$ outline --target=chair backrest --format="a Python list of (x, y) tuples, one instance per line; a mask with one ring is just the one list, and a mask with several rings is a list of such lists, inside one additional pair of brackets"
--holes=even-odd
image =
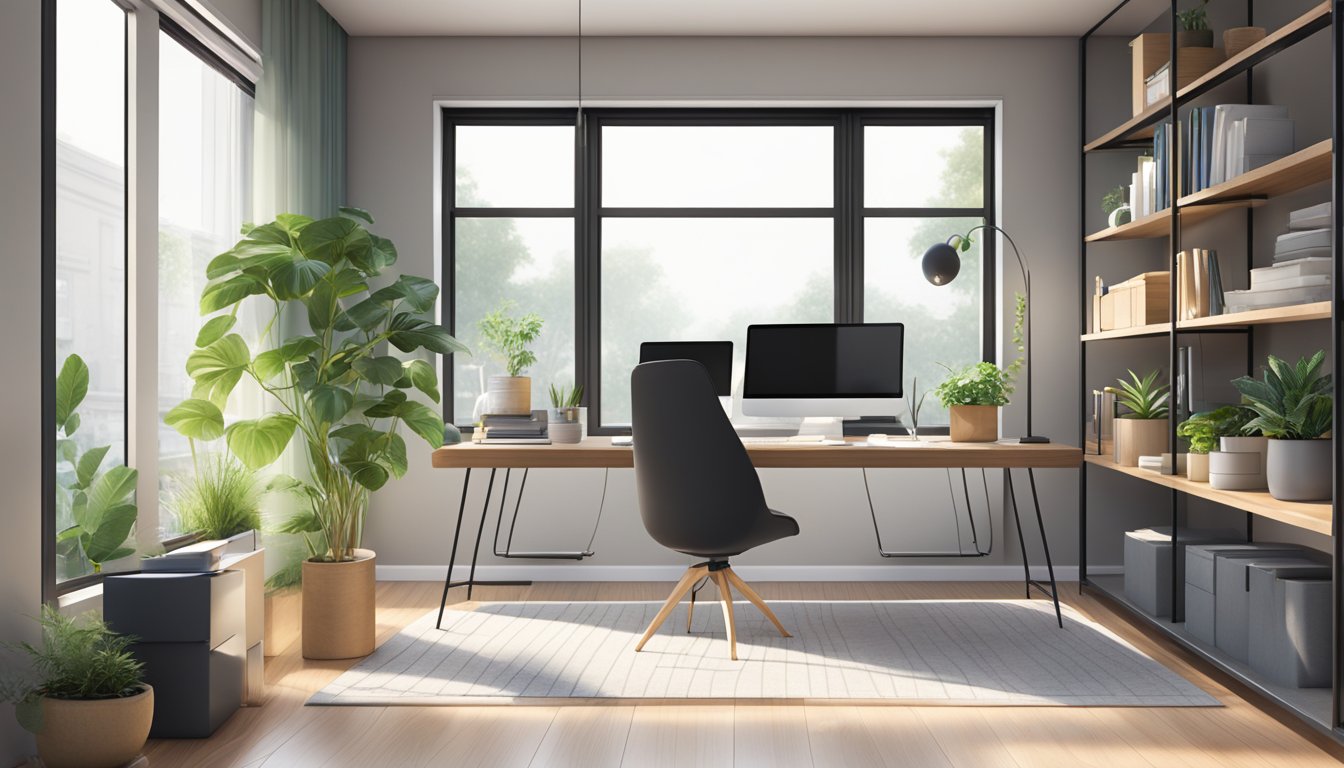
[(717, 398), (708, 371), (701, 363), (689, 360), (669, 360), (639, 364), (631, 376), (633, 449), (639, 507), (643, 522), (650, 535), (663, 546), (685, 552), (726, 550), (747, 537), (759, 517), (769, 514), (757, 473)]

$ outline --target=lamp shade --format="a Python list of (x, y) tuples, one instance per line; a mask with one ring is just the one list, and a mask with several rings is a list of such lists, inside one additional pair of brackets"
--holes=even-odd
[(957, 249), (946, 243), (938, 243), (928, 248), (923, 256), (922, 263), (923, 274), (929, 282), (935, 285), (944, 285), (951, 282), (959, 273), (961, 262)]

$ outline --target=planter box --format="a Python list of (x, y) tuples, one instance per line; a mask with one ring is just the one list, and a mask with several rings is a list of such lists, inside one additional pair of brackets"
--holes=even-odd
[(950, 418), (950, 440), (954, 442), (992, 442), (998, 440), (998, 423), (999, 407), (990, 405), (954, 405), (949, 408)]
[(1115, 330), (1156, 323), (1166, 322), (1169, 317), (1169, 303), (1170, 281), (1168, 272), (1148, 272), (1112, 286), (1099, 302), (1100, 330)]
[(302, 604), (302, 592), (298, 587), (267, 594), (264, 599), (264, 633), (262, 646), (266, 657), (273, 657), (282, 653), (296, 641), (300, 635)]

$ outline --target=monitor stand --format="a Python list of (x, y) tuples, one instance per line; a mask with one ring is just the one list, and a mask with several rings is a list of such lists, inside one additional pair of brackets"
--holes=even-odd
[(797, 435), (801, 437), (843, 437), (843, 419), (838, 417), (805, 417), (799, 427)]

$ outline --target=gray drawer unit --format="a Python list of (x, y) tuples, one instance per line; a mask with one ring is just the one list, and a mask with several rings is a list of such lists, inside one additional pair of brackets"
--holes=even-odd
[(1192, 544), (1186, 550), (1185, 593), (1185, 618), (1186, 630), (1194, 637), (1211, 646), (1216, 645), (1216, 625), (1218, 621), (1216, 597), (1216, 570), (1219, 563), (1229, 558), (1280, 556), (1302, 556), (1301, 548), (1288, 545), (1265, 543), (1234, 543), (1230, 544)]
[[(1173, 559), (1170, 527), (1160, 527), (1127, 532), (1124, 544), (1124, 594), (1139, 608), (1149, 615), (1157, 617), (1172, 615), (1172, 591), (1174, 572), (1183, 572), (1186, 544), (1235, 543), (1242, 539), (1234, 532), (1222, 530), (1179, 529), (1177, 558)], [(1184, 589), (1176, 598), (1183, 597)]]
[(209, 737), (242, 703), (246, 660), (245, 577), (243, 571), (224, 571), (211, 574), (161, 573), (109, 576), (104, 583), (104, 616), (113, 630), (135, 636), (131, 650), (145, 665), (145, 680), (155, 688), (154, 717), (150, 735), (155, 738)]
[(1254, 565), (1248, 570), (1251, 584), (1249, 658), (1252, 669), (1274, 683), (1295, 688), (1323, 688), (1331, 685), (1331, 612), (1332, 586), (1329, 567), (1321, 565), (1297, 566)]
[(1321, 562), (1305, 551), (1301, 554), (1289, 556), (1267, 554), (1261, 557), (1228, 557), (1218, 564), (1216, 572), (1216, 589), (1215, 598), (1218, 620), (1215, 625), (1215, 646), (1234, 659), (1243, 662), (1249, 661), (1249, 639), (1251, 602), (1249, 569), (1253, 566), (1308, 566), (1323, 567)]

